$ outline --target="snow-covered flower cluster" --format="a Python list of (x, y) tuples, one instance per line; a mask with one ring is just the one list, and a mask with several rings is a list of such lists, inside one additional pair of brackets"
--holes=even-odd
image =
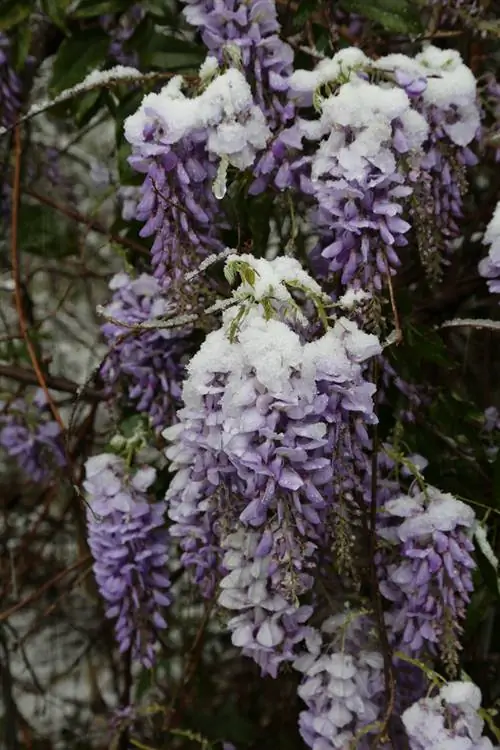
[(152, 667), (155, 657), (156, 631), (166, 628), (167, 624), (161, 610), (170, 604), (170, 582), (166, 568), (168, 552), (168, 536), (164, 526), (165, 502), (150, 503), (146, 494), (156, 478), (156, 471), (150, 467), (140, 469), (132, 475), (128, 469), (125, 460), (117, 455), (104, 453), (88, 458), (85, 467), (86, 477), (83, 484), (88, 500), (87, 520), (89, 545), (95, 562), (93, 568), (99, 590), (105, 602), (107, 617), (114, 620), (116, 637), (121, 652), (131, 651), (132, 658), (140, 661), (145, 667)]
[(491, 741), (483, 735), (484, 721), (478, 713), (481, 705), (481, 693), (478, 687), (470, 682), (457, 682), (446, 683), (435, 697), (424, 698), (414, 704), (403, 713), (402, 719), (408, 738), (411, 750), (494, 750)]
[(400, 54), (392, 54), (373, 62), (359, 49), (340, 50), (331, 60), (322, 60), (313, 71), (296, 70), (290, 78), (291, 91), (300, 105), (314, 104), (320, 113), (319, 120), (299, 120), (296, 124), (300, 137), (320, 142), (311, 160), (311, 190), (317, 201), (314, 222), (322, 232), (321, 253), (331, 273), (337, 273), (342, 285), (373, 286), (379, 290), (386, 275), (394, 272), (400, 263), (397, 248), (408, 245), (408, 233), (414, 227), (422, 262), (429, 272), (439, 272), (440, 253), (457, 233), (456, 219), (460, 217), (465, 180), (464, 167), (476, 162), (468, 147), (479, 129), (479, 109), (476, 99), (476, 81), (456, 51), (443, 51), (431, 46), (413, 58)]
[(161, 294), (161, 289), (157, 280), (146, 272), (135, 278), (122, 271), (113, 277), (109, 285), (113, 293), (112, 301), (103, 309), (103, 314), (117, 322), (109, 320), (102, 326), (102, 333), (110, 346), (110, 350), (100, 369), (100, 375), (108, 388), (113, 388), (120, 380), (124, 382), (126, 395), (139, 412), (148, 414), (155, 429), (161, 429), (171, 422), (180, 403), (181, 383), (187, 348), (185, 337), (168, 329), (134, 330), (120, 325), (130, 326), (151, 323), (165, 315), (169, 309), (169, 303)]
[(392, 604), (387, 614), (387, 624), (398, 649), (417, 657), (428, 651), (435, 654), (437, 648), (451, 671), (455, 671), (462, 623), (473, 586), (471, 574), (475, 564), (471, 556), (474, 547), (470, 536), (475, 517), (471, 508), (451, 495), (430, 486), (411, 496), (403, 495), (386, 502), (383, 509), (386, 523), (377, 533), (388, 545), (382, 554), (380, 589), (383, 595)]
[(483, 243), (490, 246), (487, 257), (481, 260), (479, 264), (479, 273), (488, 280), (488, 286), (491, 293), (500, 293), (500, 201), (496, 206), (493, 216), (488, 225), (483, 238)]
[[(339, 497), (356, 485), (356, 459), (362, 462), (361, 447), (367, 442), (366, 425), (375, 422), (372, 398), (375, 386), (364, 378), (364, 362), (381, 351), (377, 337), (364, 333), (346, 318), (339, 318), (331, 328), (309, 341), (304, 336), (301, 315), (297, 316), (296, 331), (289, 320), (292, 298), (286, 284), (300, 283), (307, 292), (319, 288), (303, 271), (296, 260), (284, 258), (271, 262), (246, 257), (227, 260), (229, 269), (234, 262), (246, 263), (241, 287), (235, 290), (234, 299), (240, 304), (225, 312), (222, 328), (209, 334), (189, 364), (183, 391), (184, 408), (178, 412), (179, 423), (163, 433), (172, 444), (166, 453), (176, 474), (167, 493), (172, 536), (180, 538), (183, 564), (195, 567), (195, 576), (205, 589), (213, 586), (216, 561), (223, 551), (220, 605), (242, 613), (230, 622), (234, 642), (255, 658), (265, 672), (275, 673), (280, 660), (293, 658), (292, 646), (309, 632), (302, 625), (312, 610), (301, 607), (300, 598), (312, 587), (316, 552), (324, 544), (325, 524)], [(253, 305), (242, 306), (253, 287)]]
[(45, 394), (41, 390), (37, 390), (31, 403), (25, 399), (17, 399), (9, 403), (0, 403), (0, 445), (15, 462), (22, 473), (33, 482), (47, 481), (56, 468), (65, 466), (66, 459), (60, 425), (53, 419), (50, 410), (47, 406)]

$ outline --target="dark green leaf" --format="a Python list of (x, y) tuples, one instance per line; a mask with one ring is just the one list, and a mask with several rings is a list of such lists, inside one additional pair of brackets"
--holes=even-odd
[(76, 18), (91, 18), (102, 15), (120, 12), (127, 10), (130, 6), (130, 0), (81, 0), (71, 15)]
[(77, 233), (73, 223), (56, 213), (49, 206), (23, 203), (20, 208), (19, 227), (19, 247), (21, 251), (35, 255), (50, 258), (62, 258), (76, 253), (78, 249), (77, 242)]
[(389, 31), (399, 33), (411, 33), (415, 34), (421, 32), (421, 24), (417, 5), (411, 0), (377, 0), (369, 3), (364, 0), (341, 0), (340, 5), (347, 11), (360, 14), (368, 19), (376, 22)]
[(65, 29), (66, 25), (66, 21), (67, 11), (72, 0), (43, 0), (42, 5), (43, 10), (46, 14), (53, 22), (57, 26), (60, 28)]
[(500, 508), (500, 450), (496, 457), (495, 461), (493, 465), (493, 499), (495, 507)]
[(93, 29), (81, 32), (64, 40), (59, 49), (54, 64), (50, 88), (51, 94), (55, 95), (81, 82), (90, 71), (100, 68), (105, 60), (109, 46), (109, 37), (101, 30)]
[(29, 17), (33, 8), (32, 0), (0, 0), (0, 30), (7, 30)]

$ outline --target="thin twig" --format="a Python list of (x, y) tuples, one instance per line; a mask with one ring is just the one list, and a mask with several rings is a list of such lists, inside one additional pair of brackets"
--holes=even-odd
[(64, 434), (65, 428), (64, 423), (48, 389), (44, 374), (38, 361), (36, 350), (30, 338), (25, 318), (22, 295), (21, 277), (18, 250), (18, 229), (20, 193), (21, 159), (21, 141), (20, 126), (17, 125), (14, 132), (14, 139), (15, 161), (12, 202), (11, 245), (11, 255), (12, 271), (15, 289), (14, 288), (15, 302), (20, 330), (26, 345), (38, 382), (44, 393), (54, 418)]
[[(38, 385), (39, 383), (37, 376), (34, 372), (17, 366), (0, 364), (0, 377), (5, 377), (27, 385)], [(45, 379), (48, 387), (52, 389), (65, 393), (76, 394), (80, 386), (67, 378), (47, 375)], [(100, 401), (104, 399), (106, 395), (102, 392), (88, 387), (85, 391), (84, 396), (90, 400)]]
[(86, 216), (69, 207), (61, 205), (49, 198), (30, 189), (25, 189), (25, 193), (41, 203), (50, 207), (69, 218), (81, 224), (94, 231), (107, 237), (113, 242), (127, 248), (146, 256), (150, 254), (148, 249), (139, 243), (111, 232), (97, 220)]

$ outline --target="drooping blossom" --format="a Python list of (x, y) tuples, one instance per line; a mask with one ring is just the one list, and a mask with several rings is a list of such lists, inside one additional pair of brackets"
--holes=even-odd
[[(195, 578), (205, 591), (212, 589), (219, 565), (221, 607), (240, 612), (229, 623), (234, 642), (257, 661), (264, 672), (275, 674), (280, 661), (293, 659), (293, 647), (310, 632), (304, 625), (312, 610), (302, 606), (301, 598), (310, 589), (317, 550), (324, 541), (325, 521), (339, 496), (356, 485), (355, 462), (367, 440), (366, 425), (375, 422), (372, 399), (375, 386), (364, 379), (363, 363), (381, 351), (377, 337), (365, 334), (346, 318), (339, 318), (328, 331), (308, 342), (305, 332), (315, 330), (306, 324), (288, 289), (297, 281), (305, 291), (322, 292), (294, 259), (279, 258), (271, 262), (236, 255), (227, 262), (247, 264), (249, 269), (241, 274), (244, 280), (233, 296), (240, 304), (225, 312), (222, 328), (209, 334), (190, 364), (183, 390), (184, 408), (178, 413), (179, 423), (163, 433), (172, 444), (166, 453), (176, 473), (167, 494), (172, 536), (180, 538), (183, 564), (194, 568)], [(250, 295), (254, 302), (244, 309)]]
[(65, 466), (66, 460), (60, 426), (53, 418), (49, 408), (47, 407), (45, 394), (38, 389), (31, 403), (26, 399), (17, 399), (9, 403), (0, 403), (0, 444), (11, 458), (15, 461), (22, 473), (33, 482), (42, 482), (47, 480), (57, 468)]
[(156, 478), (156, 470), (150, 467), (140, 469), (133, 474), (128, 469), (124, 459), (116, 455), (103, 453), (89, 458), (85, 465), (85, 479), (83, 486), (86, 492), (89, 506), (87, 511), (88, 541), (94, 560), (93, 570), (100, 593), (104, 600), (106, 617), (115, 620), (116, 639), (121, 652), (131, 651), (132, 658), (139, 661), (146, 667), (152, 667), (155, 657), (156, 631), (168, 627), (161, 611), (170, 604), (170, 582), (166, 568), (168, 553), (168, 535), (164, 525), (165, 503), (161, 502), (149, 503), (147, 493)]
[(441, 688), (436, 696), (423, 698), (414, 704), (402, 714), (402, 719), (408, 738), (410, 750), (493, 750), (493, 745), (487, 737), (483, 736), (484, 720), (479, 714), (481, 703), (481, 692), (473, 682), (450, 682)]
[(296, 659), (293, 666), (304, 675), (297, 692), (308, 708), (299, 714), (299, 730), (306, 744), (314, 750), (343, 750), (351, 746), (361, 750), (367, 750), (371, 747), (383, 714), (385, 686), (383, 672), (383, 658), (377, 646), (376, 629), (371, 618), (361, 612), (348, 611), (328, 618), (321, 626), (321, 632), (315, 640), (311, 639), (307, 651)]
[(160, 92), (146, 95), (138, 111), (125, 121), (125, 136), (134, 149), (129, 161), (134, 169), (146, 175), (141, 191), (142, 197), (137, 210), (137, 219), (146, 222), (140, 232), (141, 236), (155, 235), (151, 259), (155, 277), (165, 286), (181, 282), (184, 275), (206, 256), (223, 248), (219, 232), (225, 225), (218, 202), (226, 193), (227, 170), (230, 166), (242, 171), (252, 165), (257, 151), (265, 147), (270, 134), (263, 113), (254, 103), (250, 88), (241, 71), (230, 69), (214, 78), (198, 96), (188, 97), (181, 91), (185, 81), (179, 76), (174, 77)]
[(378, 532), (385, 544), (382, 545), (379, 586), (382, 594), (390, 604), (387, 614), (387, 625), (394, 644), (408, 655), (418, 657), (423, 654), (440, 655), (450, 671), (455, 672), (462, 625), (473, 586), (471, 574), (475, 564), (471, 556), (472, 549), (471, 530), (474, 523), (474, 513), (471, 508), (451, 495), (430, 486), (411, 496), (402, 495), (386, 502), (383, 509), (385, 520)]
[[(172, 421), (180, 402), (181, 386), (187, 354), (187, 340), (185, 335), (171, 329), (158, 329), (133, 331), (108, 320), (102, 327), (102, 333), (111, 348), (100, 370), (101, 377), (108, 388), (115, 388), (118, 383), (123, 382), (127, 397), (137, 410), (148, 415), (155, 429), (163, 428)], [(146, 272), (135, 278), (126, 273), (122, 272), (113, 277), (109, 286), (113, 293), (112, 301), (103, 310), (103, 314), (127, 325), (139, 325), (156, 321), (166, 314), (170, 307), (158, 281)]]
[(490, 293), (500, 293), (500, 202), (498, 202), (492, 217), (488, 225), (483, 238), (483, 243), (489, 246), (489, 251), (487, 256), (479, 262), (479, 272), (487, 281)]
[(184, 14), (188, 22), (199, 29), (204, 43), (212, 57), (216, 59), (219, 65), (240, 63), (255, 94), (255, 100), (267, 118), (270, 126), (273, 131), (278, 123), (285, 123), (293, 118), (294, 108), (282, 95), (288, 89), (288, 78), (292, 71), (293, 49), (278, 36), (280, 25), (277, 18), (276, 6), (274, 0), (260, 0), (256, 2), (248, 3), (243, 0), (185, 0)]
[(126, 49), (127, 42), (133, 35), (137, 27), (143, 19), (146, 13), (145, 8), (138, 3), (134, 3), (128, 10), (117, 17), (115, 14), (108, 14), (100, 17), (100, 25), (110, 36), (109, 56), (115, 60), (118, 64), (126, 66), (137, 66), (137, 53)]

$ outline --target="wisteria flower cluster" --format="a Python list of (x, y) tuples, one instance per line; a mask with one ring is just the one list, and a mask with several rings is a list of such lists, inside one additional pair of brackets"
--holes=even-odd
[(390, 544), (381, 573), (380, 587), (382, 594), (393, 604), (387, 614), (389, 630), (399, 649), (413, 656), (421, 656), (425, 649), (439, 649), (443, 659), (452, 670), (456, 662), (462, 623), (473, 587), (471, 574), (475, 564), (471, 556), (474, 546), (470, 536), (475, 517), (471, 508), (450, 495), (428, 485), (425, 490), (412, 496), (400, 496), (388, 501), (384, 508), (388, 526), (379, 530), (379, 536)]
[(168, 553), (168, 536), (164, 526), (165, 505), (161, 502), (152, 503), (148, 501), (147, 492), (155, 480), (157, 472), (151, 467), (140, 469), (132, 475), (128, 470), (125, 460), (117, 455), (103, 453), (88, 459), (85, 466), (86, 477), (83, 485), (88, 497), (88, 541), (94, 560), (94, 574), (106, 607), (106, 617), (115, 620), (116, 637), (121, 652), (131, 651), (132, 658), (139, 660), (145, 667), (151, 667), (155, 659), (156, 631), (168, 627), (161, 610), (171, 602), (169, 592), (170, 582), (166, 568)]
[[(186, 0), (184, 18), (199, 32), (208, 52), (195, 83), (176, 75), (160, 91), (149, 93), (124, 125), (132, 167), (144, 177), (137, 206), (133, 199), (126, 210), (142, 223), (141, 237), (153, 237), (149, 273), (115, 275), (103, 333), (112, 349), (100, 372), (108, 387), (124, 386), (128, 402), (150, 417), (156, 440), (163, 436), (171, 475), (164, 502), (150, 504), (146, 496), (155, 479), (154, 469), (134, 469), (121, 458), (107, 453), (88, 460), (85, 487), (90, 499), (89, 538), (97, 581), (122, 649), (151, 667), (154, 659), (154, 630), (167, 627), (162, 611), (170, 602), (167, 555), (177, 554), (204, 597), (214, 601), (235, 648), (275, 679), (289, 667), (301, 674), (298, 694), (305, 706), (298, 719), (301, 736), (312, 750), (387, 748), (492, 748), (483, 734), (478, 688), (464, 683), (451, 683), (429, 698), (429, 673), (438, 662), (449, 678), (459, 675), (461, 636), (473, 587), (475, 513), (451, 494), (426, 484), (419, 470), (413, 475), (396, 444), (425, 398), (422, 391), (405, 381), (383, 352), (384, 311), (390, 304), (398, 327), (393, 281), (401, 267), (421, 265), (430, 284), (439, 283), (460, 236), (468, 169), (477, 161), (473, 149), (481, 134), (476, 79), (457, 52), (427, 45), (412, 57), (398, 53), (371, 58), (357, 47), (345, 47), (310, 70), (293, 69), (293, 48), (280, 39), (276, 8), (271, 0)], [(160, 327), (182, 290), (189, 297), (189, 279), (207, 269), (206, 258), (225, 259), (236, 229), (230, 202), (268, 194), (273, 202), (269, 226), (279, 233), (275, 248), (258, 249), (245, 239), (225, 263), (225, 279), (237, 288), (208, 311), (222, 313), (220, 327), (210, 330), (196, 352), (189, 348), (190, 330)], [(490, 250), (479, 269), (493, 291), (500, 291), (499, 207), (483, 237)], [(388, 439), (378, 436), (379, 405), (390, 406), (390, 383), (411, 401)], [(219, 275), (213, 288), (228, 289)]]
[(11, 402), (1, 402), (0, 407), (0, 445), (15, 462), (24, 475), (33, 482), (43, 482), (50, 478), (55, 470), (66, 465), (66, 458), (60, 426), (53, 418), (47, 404), (45, 395), (40, 388), (35, 394), (30, 405), (29, 400), (17, 399)]
[(302, 280), (304, 290), (320, 291), (295, 260), (281, 258), (273, 262), (257, 261), (250, 256), (228, 258), (228, 264), (247, 264), (246, 279), (235, 293), (235, 299), (245, 299), (253, 286), (253, 306), (226, 311), (222, 328), (210, 334), (189, 364), (183, 390), (184, 408), (178, 413), (179, 424), (163, 432), (173, 444), (166, 452), (176, 473), (167, 495), (172, 536), (180, 538), (184, 564), (194, 566), (196, 578), (205, 589), (212, 587), (219, 550), (223, 550), (220, 604), (227, 609), (241, 612), (229, 622), (234, 642), (255, 658), (264, 672), (276, 673), (279, 662), (293, 657), (293, 646), (309, 634), (304, 624), (312, 610), (300, 604), (300, 597), (311, 589), (316, 555), (324, 540), (324, 526), (339, 496), (353, 488), (357, 452), (366, 440), (366, 425), (374, 422), (372, 397), (375, 387), (363, 377), (363, 362), (380, 352), (380, 342), (343, 317), (331, 329), (309, 342), (278, 314), (292, 299), (286, 285)]
[(402, 718), (410, 743), (411, 750), (492, 750), (493, 746), (490, 740), (483, 735), (484, 720), (479, 716), (478, 711), (481, 705), (481, 692), (472, 682), (448, 682), (435, 697), (421, 699), (403, 713)]
[(125, 326), (139, 326), (145, 323), (152, 323), (166, 314), (170, 307), (165, 297), (161, 296), (161, 289), (157, 280), (146, 272), (135, 278), (121, 271), (110, 282), (110, 288), (113, 292), (113, 298), (103, 311), (108, 320), (102, 327), (103, 335), (110, 346), (110, 350), (100, 370), (100, 375), (109, 389), (115, 387), (119, 379), (125, 382), (127, 398), (134, 404), (138, 411), (148, 415), (154, 428), (161, 429), (173, 419), (180, 400), (183, 366), (186, 359), (187, 347), (185, 336), (167, 329), (135, 330)]

